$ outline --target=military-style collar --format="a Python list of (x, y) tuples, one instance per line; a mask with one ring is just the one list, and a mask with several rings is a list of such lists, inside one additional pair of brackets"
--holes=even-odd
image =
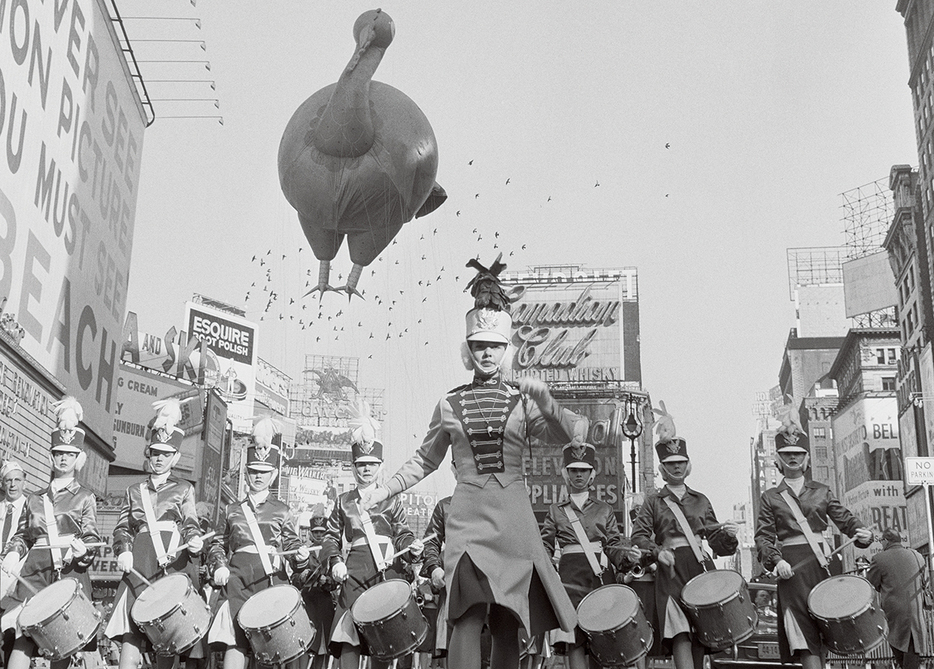
[(695, 491), (685, 484), (685, 492), (683, 497), (679, 499), (677, 495), (665, 484), (659, 493), (659, 497), (663, 497), (666, 496), (671, 497), (674, 501), (678, 502), (682, 500), (690, 495), (697, 495), (696, 491)]
[(496, 387), (503, 384), (502, 375), (501, 371), (498, 371), (491, 376), (486, 378), (475, 374), (470, 387), (480, 387), (489, 388)]
[[(59, 491), (60, 492), (68, 491), (69, 493), (73, 494), (77, 493), (81, 486), (77, 479), (73, 478), (68, 484)], [(45, 495), (50, 493), (52, 491), (51, 482), (49, 485), (41, 494)]]
[[(589, 506), (593, 504), (594, 502), (593, 498), (589, 494), (580, 510), (585, 510)], [(565, 501), (558, 503), (558, 507), (564, 507), (570, 505), (572, 501), (569, 495)]]
[[(179, 480), (170, 474), (160, 488), (164, 487), (170, 484), (175, 484), (179, 482)], [(148, 488), (153, 491), (157, 491), (157, 488), (153, 486), (151, 477), (146, 477), (146, 483)]]
[[(780, 492), (787, 490), (793, 494), (796, 494), (792, 488), (786, 484), (784, 477), (775, 489)], [(809, 488), (816, 488), (820, 485), (812, 480), (805, 479), (804, 486), (803, 484), (802, 490)]]

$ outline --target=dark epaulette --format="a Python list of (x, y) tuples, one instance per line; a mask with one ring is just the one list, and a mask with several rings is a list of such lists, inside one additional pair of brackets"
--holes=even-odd
[(448, 391), (447, 395), (449, 395), (465, 390), (471, 386), (471, 384), (467, 383), (469, 384), (464, 384), (453, 389), (449, 391)]

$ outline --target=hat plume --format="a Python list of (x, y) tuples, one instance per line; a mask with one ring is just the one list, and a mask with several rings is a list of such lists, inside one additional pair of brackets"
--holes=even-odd
[(376, 436), (380, 426), (378, 422), (371, 416), (369, 403), (361, 399), (354, 405), (350, 407), (351, 417), (348, 422), (354, 442), (363, 445), (370, 445), (376, 440)]
[(76, 398), (72, 396), (66, 396), (63, 399), (52, 404), (52, 406), (56, 413), (56, 417), (58, 428), (63, 431), (74, 430), (78, 427), (79, 422), (83, 419), (83, 410), (80, 404)]
[(170, 434), (176, 426), (181, 420), (182, 415), (181, 410), (181, 402), (176, 398), (165, 398), (167, 399), (157, 401), (152, 404), (157, 413), (152, 425), (152, 430), (164, 429)]

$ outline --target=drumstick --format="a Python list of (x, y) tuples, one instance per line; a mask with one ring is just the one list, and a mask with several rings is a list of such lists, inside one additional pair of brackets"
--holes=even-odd
[[(832, 551), (826, 556), (828, 561), (833, 556), (841, 551), (848, 546), (856, 542), (856, 537), (848, 540)], [(806, 564), (812, 559), (816, 559), (815, 555), (812, 554), (793, 566), (792, 567), (792, 571)]]
[[(400, 556), (409, 551), (409, 546), (394, 553), (387, 558), (386, 557), (386, 562), (391, 562)], [(428, 541), (437, 538), (437, 533), (431, 533), (423, 538), (422, 541)]]
[(142, 574), (134, 568), (130, 568), (128, 571), (142, 581), (147, 587), (151, 587), (152, 583)]
[[(302, 549), (294, 549), (292, 550), (275, 552), (275, 551), (270, 552), (271, 555), (286, 556), (296, 554)], [(315, 553), (320, 551), (324, 547), (320, 546), (316, 546), (312, 547), (308, 547), (308, 549), (311, 553)]]
[[(66, 550), (71, 548), (71, 544), (57, 545), (42, 545), (36, 544), (31, 548), (36, 549), (49, 549), (47, 550), (56, 549)], [(94, 542), (92, 543), (85, 543), (84, 546), (88, 548), (103, 547), (109, 545), (105, 542)]]
[(6, 568), (0, 567), (4, 573), (14, 577), (18, 581), (31, 591), (33, 595), (37, 595), (39, 591), (31, 584), (26, 580), (19, 575), (13, 572), (7, 570)]
[[(174, 551), (170, 551), (170, 553), (177, 553), (188, 548), (190, 543), (186, 543), (177, 547)], [(199, 537), (203, 540), (206, 540), (212, 537), (216, 534), (216, 531), (211, 531)]]

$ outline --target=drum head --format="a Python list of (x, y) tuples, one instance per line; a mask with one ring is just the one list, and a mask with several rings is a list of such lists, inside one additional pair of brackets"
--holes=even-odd
[(375, 585), (362, 593), (352, 606), (352, 617), (355, 622), (362, 623), (367, 623), (384, 620), (403, 607), (412, 594), (411, 586), (407, 581), (400, 579), (391, 579)]
[(814, 616), (827, 620), (834, 620), (850, 618), (862, 612), (871, 604), (873, 597), (873, 587), (865, 578), (851, 575), (840, 575), (820, 582), (811, 591), (808, 598), (808, 607)]
[(19, 616), (19, 624), (23, 627), (32, 627), (49, 619), (57, 612), (63, 609), (74, 597), (80, 586), (77, 580), (73, 578), (66, 578), (46, 586), (25, 604)]
[(131, 613), (133, 620), (146, 622), (157, 619), (172, 611), (184, 601), (192, 583), (186, 574), (176, 573), (166, 576), (152, 583), (150, 587), (146, 588), (136, 600), (132, 608)]
[(244, 604), (237, 615), (241, 627), (252, 629), (261, 629), (283, 620), (293, 612), (301, 597), (299, 591), (290, 585), (280, 584), (265, 589), (251, 596)]
[(681, 598), (686, 605), (696, 607), (723, 602), (733, 593), (738, 593), (742, 587), (744, 580), (740, 573), (730, 570), (713, 570), (699, 575), (691, 579), (682, 589)]
[(599, 588), (586, 595), (578, 606), (578, 623), (582, 630), (597, 631), (614, 630), (619, 628), (634, 618), (639, 606), (639, 600), (634, 590), (627, 586), (619, 584), (611, 584)]

